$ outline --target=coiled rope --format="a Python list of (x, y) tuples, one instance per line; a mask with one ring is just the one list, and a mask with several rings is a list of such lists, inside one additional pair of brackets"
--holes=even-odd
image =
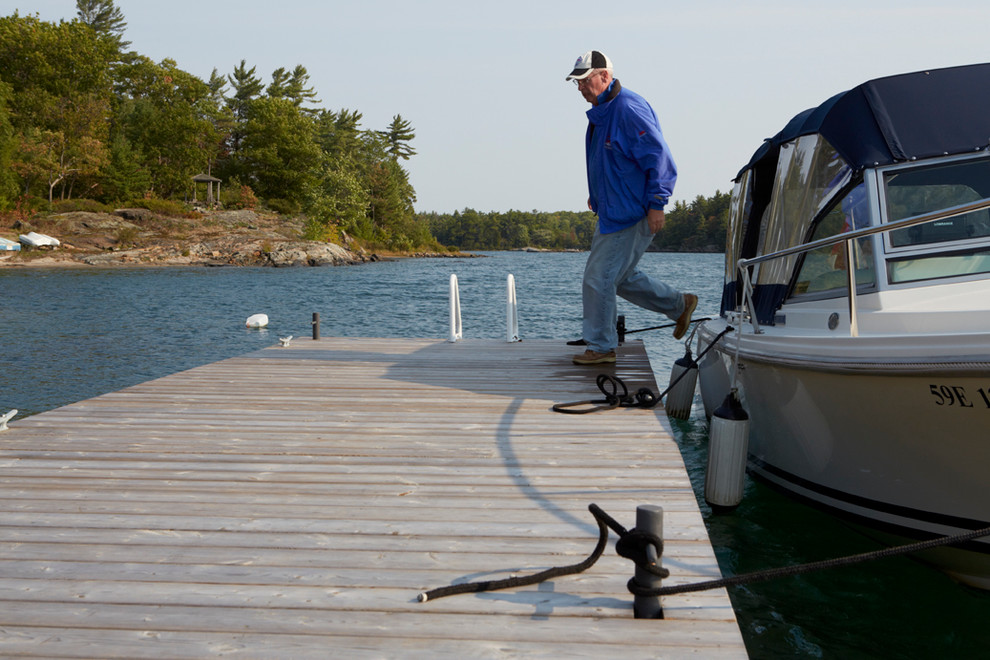
[[(617, 554), (633, 561), (637, 567), (664, 579), (669, 576), (669, 571), (648, 560), (646, 549), (649, 544), (655, 548), (657, 558), (662, 557), (663, 540), (656, 536), (636, 529), (627, 530), (593, 502), (588, 508), (598, 524), (599, 538), (594, 551), (582, 562), (568, 566), (551, 568), (528, 576), (516, 576), (500, 580), (484, 581), (457, 584), (433, 589), (419, 594), (420, 602), (457, 594), (491, 591), (536, 584), (551, 578), (583, 572), (595, 564), (602, 554), (607, 544), (609, 527), (619, 535), (616, 547)], [(639, 585), (634, 576), (627, 584), (628, 591), (639, 596), (665, 596), (761, 582), (922, 551), (938, 547), (957, 544), (990, 535), (990, 526), (966, 532), (849, 556), (785, 567), (769, 569), (718, 579), (689, 584), (655, 588), (647, 588)]]
[[(605, 398), (600, 400), (587, 400), (564, 403), (553, 404), (552, 411), (569, 414), (582, 414), (610, 410), (620, 407), (632, 407), (651, 408), (657, 405), (689, 372), (685, 370), (674, 379), (664, 391), (657, 395), (649, 388), (645, 387), (639, 389), (634, 395), (630, 395), (627, 387), (623, 381), (617, 377), (604, 373), (597, 376), (595, 383)], [(700, 354), (697, 359), (699, 361), (727, 334), (735, 329), (731, 326), (726, 326)]]

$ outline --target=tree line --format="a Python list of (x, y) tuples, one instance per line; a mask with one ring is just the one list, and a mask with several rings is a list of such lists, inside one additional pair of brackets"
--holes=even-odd
[[(419, 219), (440, 243), (466, 250), (504, 250), (530, 248), (553, 250), (588, 249), (594, 234), (596, 217), (592, 212), (526, 212), (518, 211), (482, 213), (467, 207), (462, 211), (449, 214), (419, 213)], [(665, 227), (655, 236), (650, 249), (657, 251), (724, 252), (730, 194), (716, 191), (713, 197), (699, 196), (689, 204), (680, 200), (667, 209)]]
[(244, 59), (226, 76), (214, 70), (206, 82), (179, 68), (173, 59), (156, 62), (132, 50), (123, 37), (127, 21), (111, 0), (78, 0), (76, 19), (51, 23), (16, 13), (0, 18), (0, 210), (50, 208), (56, 201), (82, 198), (115, 205), (137, 199), (189, 200), (194, 194), (193, 176), (202, 172), (223, 180), (223, 202), (232, 207), (250, 207), (259, 202), (278, 212), (307, 215), (309, 239), (337, 239), (341, 231), (370, 243), (398, 250), (436, 245), (414, 212), (415, 191), (401, 162), (415, 155), (413, 126), (397, 113), (383, 130), (363, 129), (360, 111), (323, 109), (304, 66), (275, 69), (266, 83)]

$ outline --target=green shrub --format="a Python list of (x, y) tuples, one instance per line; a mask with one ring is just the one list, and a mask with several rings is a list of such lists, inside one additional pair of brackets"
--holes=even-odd
[(162, 215), (174, 217), (184, 217), (188, 211), (187, 207), (180, 202), (172, 200), (167, 200), (152, 198), (133, 200), (127, 204), (132, 208), (143, 208)]
[(116, 235), (116, 243), (121, 246), (134, 245), (139, 235), (139, 228), (132, 226), (120, 228)]
[(339, 238), (339, 229), (334, 225), (330, 225), (313, 218), (308, 218), (302, 232), (302, 238), (305, 240), (325, 242), (336, 242)]
[(281, 199), (266, 199), (266, 205), (269, 209), (282, 215), (289, 216), (295, 215), (299, 213), (301, 209), (300, 204), (291, 200)]
[(251, 187), (245, 184), (240, 184), (233, 178), (229, 186), (225, 189), (224, 196), (224, 206), (231, 209), (255, 209), (258, 204), (258, 200)]
[(52, 210), (53, 213), (85, 212), (98, 213), (104, 213), (112, 211), (112, 208), (95, 200), (87, 199), (72, 199), (68, 200), (59, 200), (54, 202)]

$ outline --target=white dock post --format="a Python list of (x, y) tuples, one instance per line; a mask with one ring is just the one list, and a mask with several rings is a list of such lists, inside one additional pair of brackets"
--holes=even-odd
[(456, 274), (450, 274), (450, 292), (449, 296), (450, 320), (450, 333), (449, 342), (456, 342), (462, 338), (462, 326), (459, 296), (458, 282)]
[(506, 339), (507, 343), (517, 342), (521, 341), (519, 336), (516, 291), (515, 290), (514, 276), (510, 273), (507, 277), (507, 292), (506, 315), (507, 322)]

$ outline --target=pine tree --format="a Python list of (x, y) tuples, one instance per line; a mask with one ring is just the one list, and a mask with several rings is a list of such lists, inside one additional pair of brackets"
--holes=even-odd
[(122, 12), (114, 4), (113, 0), (77, 0), (77, 16), (81, 22), (93, 28), (97, 33), (109, 36), (117, 45), (120, 51), (130, 46), (131, 42), (123, 41), (122, 37), (127, 25)]
[(415, 134), (410, 123), (398, 114), (393, 117), (394, 118), (387, 131), (379, 131), (380, 135), (385, 138), (388, 144), (387, 152), (396, 160), (400, 158), (407, 161), (411, 156), (416, 154), (416, 150), (408, 143), (415, 138)]

